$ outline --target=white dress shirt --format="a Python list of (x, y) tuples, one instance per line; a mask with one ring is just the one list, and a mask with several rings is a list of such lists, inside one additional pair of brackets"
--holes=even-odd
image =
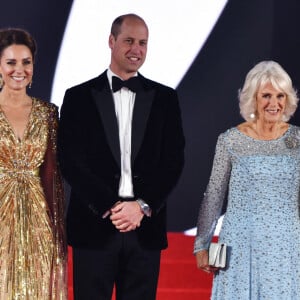
[[(134, 197), (132, 180), (131, 161), (131, 143), (132, 121), (133, 110), (135, 99), (135, 93), (131, 91), (128, 88), (124, 87), (119, 90), (113, 93), (114, 103), (116, 115), (118, 123), (119, 131), (120, 150), (121, 152), (121, 176), (119, 186), (119, 197)], [(113, 73), (109, 68), (107, 74), (110, 86), (112, 89), (112, 76), (120, 77)]]

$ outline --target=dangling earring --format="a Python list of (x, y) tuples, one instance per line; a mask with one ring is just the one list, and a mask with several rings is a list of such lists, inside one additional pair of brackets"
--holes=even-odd
[(4, 83), (3, 80), (1, 73), (0, 75), (0, 89), (2, 89)]
[(30, 90), (32, 86), (32, 81), (31, 81), (28, 86), (29, 88)]

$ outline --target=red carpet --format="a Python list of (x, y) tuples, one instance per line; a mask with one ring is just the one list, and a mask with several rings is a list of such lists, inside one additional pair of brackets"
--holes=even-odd
[[(201, 271), (196, 268), (195, 258), (192, 253), (193, 247), (194, 237), (186, 236), (180, 233), (168, 233), (169, 245), (168, 249), (162, 252), (162, 256), (160, 274), (157, 295), (157, 300), (209, 300), (211, 289), (212, 276)], [(71, 253), (72, 249), (69, 247), (69, 300), (73, 300), (72, 274)]]

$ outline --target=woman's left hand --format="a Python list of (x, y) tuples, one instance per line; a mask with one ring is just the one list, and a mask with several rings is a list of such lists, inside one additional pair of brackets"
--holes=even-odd
[(203, 271), (207, 273), (215, 272), (218, 271), (218, 268), (210, 266), (209, 263), (208, 252), (209, 251), (204, 249), (196, 253), (196, 258), (197, 268), (202, 270)]

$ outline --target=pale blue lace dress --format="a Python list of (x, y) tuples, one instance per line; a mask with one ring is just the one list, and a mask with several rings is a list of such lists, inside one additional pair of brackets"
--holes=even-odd
[(226, 243), (229, 247), (227, 270), (222, 270), (214, 277), (212, 299), (233, 300), (261, 299), (270, 300), (300, 300), (300, 230), (299, 207), (300, 161), (300, 128), (291, 125), (286, 133), (278, 139), (269, 141), (258, 140), (251, 138), (240, 132), (237, 128), (233, 128), (220, 135), (218, 139), (211, 177), (200, 208), (197, 227), (194, 252), (207, 248), (222, 210), (228, 188), (228, 203), (221, 230), (219, 240)]

